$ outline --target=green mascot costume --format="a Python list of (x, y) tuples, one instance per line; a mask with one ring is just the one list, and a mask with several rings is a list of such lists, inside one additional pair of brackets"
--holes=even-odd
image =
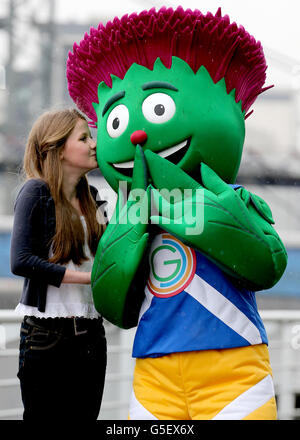
[(254, 292), (272, 287), (281, 277), (286, 267), (287, 255), (283, 245), (273, 226), (272, 212), (264, 200), (235, 183), (241, 159), (245, 133), (245, 120), (250, 114), (249, 109), (259, 94), (264, 91), (266, 64), (261, 44), (219, 11), (215, 14), (179, 9), (164, 8), (125, 16), (92, 29), (68, 56), (67, 73), (70, 96), (98, 129), (97, 158), (101, 172), (118, 196), (115, 212), (99, 244), (92, 272), (92, 289), (96, 308), (106, 319), (122, 328), (137, 327), (133, 350), (136, 363), (129, 418), (137, 419), (276, 419), (276, 410), (272, 377), (267, 348), (267, 336), (257, 309)]

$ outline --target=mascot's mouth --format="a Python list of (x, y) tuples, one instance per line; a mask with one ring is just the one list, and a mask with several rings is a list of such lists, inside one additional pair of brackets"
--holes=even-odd
[[(159, 152), (155, 151), (159, 156), (168, 160), (175, 164), (177, 164), (181, 161), (189, 147), (191, 138), (189, 138), (173, 146), (160, 151)], [(131, 177), (133, 172), (134, 162), (133, 160), (129, 161), (111, 164), (115, 169), (124, 175)]]

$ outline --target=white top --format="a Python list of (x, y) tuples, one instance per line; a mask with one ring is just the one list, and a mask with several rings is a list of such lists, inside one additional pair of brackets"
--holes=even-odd
[[(74, 317), (75, 316), (93, 319), (100, 317), (94, 306), (92, 296), (91, 285), (61, 283), (63, 284), (58, 288), (48, 284), (45, 312), (40, 312), (37, 307), (30, 306), (19, 303), (14, 311), (21, 315), (35, 316), (41, 318), (70, 317)], [(84, 261), (82, 265), (78, 266), (74, 264), (72, 260), (64, 265), (67, 269), (78, 271), (90, 272), (92, 267), (93, 258), (87, 243), (87, 229), (84, 216), (80, 216), (85, 232), (85, 254), (89, 259), (88, 261)], [(50, 249), (49, 257), (52, 253), (52, 249)]]

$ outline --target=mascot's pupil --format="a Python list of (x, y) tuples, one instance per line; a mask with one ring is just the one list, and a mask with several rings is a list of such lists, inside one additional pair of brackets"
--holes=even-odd
[(117, 129), (119, 127), (120, 123), (120, 122), (119, 118), (115, 118), (113, 121), (112, 125), (113, 129)]
[(155, 114), (159, 116), (163, 115), (165, 111), (165, 107), (161, 104), (157, 104), (154, 108), (154, 110)]

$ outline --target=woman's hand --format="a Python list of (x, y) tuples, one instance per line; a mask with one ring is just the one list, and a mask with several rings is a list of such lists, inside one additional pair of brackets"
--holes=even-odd
[(83, 272), (66, 269), (64, 277), (62, 281), (62, 283), (75, 284), (91, 284), (91, 272)]

